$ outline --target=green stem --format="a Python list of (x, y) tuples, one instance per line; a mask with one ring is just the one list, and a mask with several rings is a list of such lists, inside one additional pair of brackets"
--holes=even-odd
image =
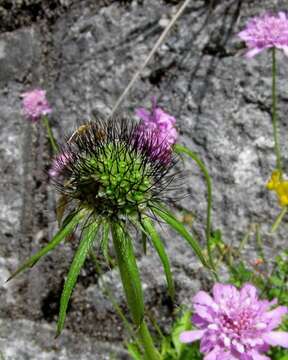
[(45, 126), (47, 133), (48, 138), (50, 142), (54, 155), (56, 155), (59, 151), (59, 147), (54, 137), (52, 130), (50, 126), (49, 120), (47, 116), (43, 116), (42, 119), (44, 127)]
[[(135, 342), (138, 348), (140, 348), (138, 340), (135, 336), (133, 329), (117, 302), (114, 296), (110, 290), (108, 286), (105, 285), (105, 282), (100, 279), (99, 278), (99, 283), (102, 288), (103, 286), (103, 292), (102, 290), (103, 295), (107, 297), (112, 304), (116, 313), (122, 321), (130, 336)], [(101, 277), (103, 274), (101, 270), (101, 268), (98, 263), (97, 257), (95, 255), (93, 251), (90, 251), (89, 255), (94, 265), (96, 273)]]
[(155, 347), (147, 326), (144, 319), (144, 306), (142, 289), (140, 277), (135, 257), (131, 239), (119, 223), (112, 223), (111, 226), (114, 248), (122, 282), (128, 306), (134, 323), (137, 328), (137, 334), (139, 341), (143, 347), (145, 360), (160, 360), (160, 355)]
[(273, 130), (274, 144), (276, 159), (276, 165), (278, 170), (281, 171), (282, 167), (281, 162), (281, 155), (278, 137), (277, 118), (277, 104), (276, 83), (276, 49), (272, 47), (272, 118)]
[(283, 218), (285, 215), (287, 211), (287, 206), (285, 206), (281, 211), (277, 217), (271, 229), (271, 233), (273, 233), (277, 230), (283, 219)]
[(205, 234), (206, 234), (207, 249), (209, 260), (210, 265), (214, 270), (215, 266), (213, 258), (211, 242), (211, 221), (212, 199), (212, 181), (207, 169), (203, 162), (200, 159), (195, 153), (183, 146), (178, 144), (177, 143), (174, 147), (175, 152), (179, 154), (184, 153), (188, 155), (193, 160), (194, 160), (197, 165), (202, 172), (205, 178), (207, 190), (207, 205), (206, 226)]
[(263, 246), (262, 238), (261, 233), (260, 225), (258, 224), (256, 224), (256, 242), (258, 249), (259, 256), (263, 259), (264, 262), (266, 262)]

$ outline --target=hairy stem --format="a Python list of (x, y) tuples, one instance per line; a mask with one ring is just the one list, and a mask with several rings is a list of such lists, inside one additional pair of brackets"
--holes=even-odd
[(128, 306), (134, 323), (137, 328), (137, 334), (139, 341), (143, 347), (144, 355), (144, 360), (160, 360), (160, 355), (155, 347), (150, 333), (144, 319), (144, 306), (142, 289), (140, 277), (133, 249), (132, 243), (130, 238), (121, 225), (122, 224), (114, 223), (111, 226), (114, 248), (122, 282)]
[(272, 50), (272, 122), (273, 128), (274, 146), (276, 158), (276, 165), (277, 169), (281, 172), (282, 170), (281, 159), (281, 155), (279, 141), (278, 137), (277, 118), (277, 104), (276, 83), (276, 50), (274, 47)]

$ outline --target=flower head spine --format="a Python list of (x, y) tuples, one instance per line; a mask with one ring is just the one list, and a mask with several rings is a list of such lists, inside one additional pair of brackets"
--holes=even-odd
[(41, 117), (47, 115), (52, 112), (52, 110), (46, 98), (46, 91), (45, 91), (41, 89), (37, 89), (27, 92), (26, 92), (21, 95), (23, 99), (22, 102), (23, 113), (27, 119), (33, 122), (37, 122)]
[(60, 176), (62, 175), (64, 170), (73, 159), (72, 155), (69, 151), (65, 151), (65, 149), (63, 152), (57, 155), (56, 156), (53, 160), (51, 168), (50, 168), (48, 173), (51, 178), (55, 178)]
[(255, 17), (249, 21), (245, 29), (238, 34), (238, 35), (246, 44), (248, 51), (246, 54), (247, 57), (252, 57), (256, 55), (266, 49), (271, 48), (276, 48), (284, 51), (285, 55), (288, 56), (288, 21), (286, 13), (282, 12), (278, 12), (278, 15), (267, 13), (261, 16)]
[(270, 359), (262, 354), (269, 350), (269, 346), (280, 346), (288, 348), (288, 333), (281, 331), (273, 331), (281, 324), (283, 316), (287, 314), (287, 307), (281, 306), (271, 309), (276, 303), (276, 301), (259, 300), (256, 288), (250, 284), (246, 284), (239, 290), (232, 285), (225, 285), (218, 283), (213, 286), (213, 297), (203, 291), (198, 292), (193, 299), (193, 303), (195, 312), (192, 318), (193, 323), (200, 329), (182, 332), (179, 339), (184, 343), (193, 342), (200, 339), (200, 351), (205, 354), (204, 359), (224, 359), (235, 360), (250, 359)]

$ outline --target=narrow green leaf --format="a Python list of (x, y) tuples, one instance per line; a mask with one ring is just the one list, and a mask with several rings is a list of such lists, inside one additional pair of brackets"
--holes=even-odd
[(38, 260), (52, 250), (62, 242), (65, 238), (67, 236), (73, 231), (75, 227), (81, 220), (84, 217), (85, 213), (83, 212), (77, 212), (72, 216), (66, 224), (66, 225), (61, 228), (50, 242), (43, 248), (31, 257), (26, 261), (11, 275), (7, 281), (9, 281), (17, 275), (28, 268), (30, 268), (34, 266), (38, 261)]
[(165, 248), (155, 228), (149, 218), (145, 218), (142, 222), (145, 231), (147, 232), (151, 239), (152, 243), (156, 250), (162, 263), (164, 270), (166, 278), (168, 289), (169, 294), (172, 299), (174, 299), (175, 293), (174, 283), (171, 270), (169, 259), (166, 253)]
[(132, 243), (131, 239), (128, 233), (122, 228), (121, 224), (115, 223), (111, 225), (112, 227), (113, 242), (121, 278), (129, 309), (132, 315), (133, 321), (136, 326), (140, 326), (143, 320), (144, 314), (144, 306), (142, 289), (140, 277), (136, 261)]
[(103, 233), (101, 242), (101, 246), (100, 244), (103, 254), (103, 255), (108, 266), (110, 265), (109, 247), (109, 233), (110, 225), (108, 222), (104, 222), (103, 225)]
[(199, 259), (205, 267), (210, 268), (210, 267), (206, 258), (203, 253), (200, 245), (198, 241), (190, 234), (182, 223), (175, 218), (173, 214), (172, 214), (166, 209), (161, 209), (157, 207), (154, 207), (154, 212), (158, 215), (177, 232), (187, 241), (192, 248)]
[(98, 223), (91, 223), (83, 232), (82, 238), (80, 242), (79, 246), (74, 257), (68, 273), (61, 296), (60, 303), (60, 307), (59, 316), (57, 324), (57, 335), (58, 337), (63, 329), (66, 316), (66, 313), (69, 301), (81, 269), (84, 263), (92, 245), (96, 235), (99, 227)]

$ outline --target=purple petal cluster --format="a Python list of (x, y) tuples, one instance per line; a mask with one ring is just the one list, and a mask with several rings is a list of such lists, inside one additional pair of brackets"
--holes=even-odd
[(22, 105), (24, 114), (27, 119), (33, 122), (37, 122), (41, 117), (46, 115), (52, 112), (52, 110), (46, 98), (46, 91), (39, 89), (34, 89), (34, 90), (27, 92), (26, 92), (21, 95), (23, 99), (22, 101)]
[(153, 146), (153, 155), (157, 155), (157, 152), (163, 156), (164, 153), (167, 160), (169, 157), (168, 155), (172, 153), (172, 146), (176, 143), (178, 135), (177, 131), (175, 127), (176, 121), (175, 117), (167, 113), (157, 105), (156, 99), (152, 97), (152, 107), (151, 112), (144, 108), (140, 108), (136, 109), (136, 115), (142, 120), (137, 128), (137, 132), (142, 133), (143, 139), (149, 138)]
[(245, 41), (248, 48), (248, 52), (246, 54), (247, 57), (252, 57), (264, 50), (268, 48), (272, 48), (274, 47), (283, 50), (288, 57), (288, 21), (287, 16), (284, 12), (280, 12), (276, 15), (267, 13), (259, 17), (255, 17), (248, 22), (246, 29), (242, 31), (238, 34), (241, 39)]
[(195, 311), (191, 321), (198, 327), (198, 330), (186, 331), (180, 334), (180, 341), (184, 343), (189, 343), (200, 339), (200, 351), (205, 354), (204, 360), (270, 360), (270, 358), (263, 354), (268, 351), (270, 346), (280, 346), (288, 348), (288, 333), (281, 331), (273, 331), (281, 324), (283, 316), (287, 313), (287, 307), (283, 306), (275, 307), (271, 309), (272, 306), (276, 305), (276, 301), (259, 300), (256, 288), (252, 285), (246, 283), (239, 291), (234, 285), (225, 285), (218, 283), (213, 286), (213, 297), (203, 291), (198, 292), (193, 299), (193, 303)]

